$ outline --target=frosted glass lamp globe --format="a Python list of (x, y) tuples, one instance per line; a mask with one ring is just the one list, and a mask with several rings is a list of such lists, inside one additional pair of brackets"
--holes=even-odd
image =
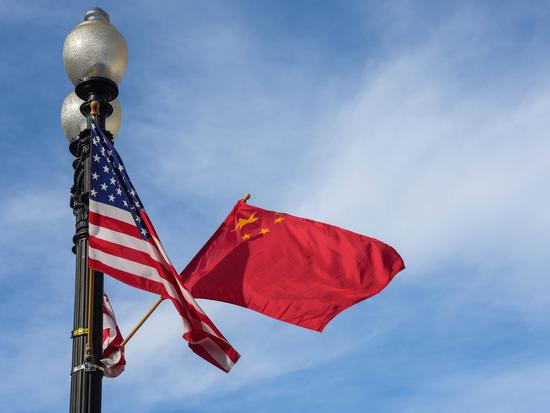
[(128, 60), (128, 50), (126, 42), (122, 35), (109, 22), (109, 15), (103, 10), (99, 8), (93, 8), (87, 12), (83, 22), (78, 25), (67, 36), (64, 43), (63, 54), (64, 66), (70, 80), (75, 86), (83, 79), (89, 77), (105, 77), (117, 83), (121, 81), (126, 71)]

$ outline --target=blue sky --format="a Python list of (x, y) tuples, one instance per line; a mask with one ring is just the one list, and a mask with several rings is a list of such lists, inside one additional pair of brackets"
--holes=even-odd
[[(1, 164), (0, 319), (4, 334), (0, 335), (1, 402), (11, 412), (58, 412), (68, 408), (74, 272), (74, 258), (70, 250), (75, 221), (68, 206), (72, 159), (58, 119), (61, 103), (72, 87), (62, 67), (62, 40), (92, 6), (104, 7), (129, 44), (129, 67), (119, 91), (124, 119), (116, 145), (175, 266), (180, 270), (206, 241), (238, 198), (250, 191), (252, 204), (324, 221), (378, 238), (396, 247), (408, 266), (382, 294), (341, 313), (320, 335), (228, 304), (201, 301), (205, 310), (243, 357), (228, 376), (196, 357), (181, 339), (178, 315), (164, 303), (127, 347), (127, 369), (120, 378), (104, 381), (104, 411), (163, 412), (428, 412), (540, 412), (550, 409), (550, 330), (549, 229), (550, 131), (550, 3), (542, 1), (506, 2), (348, 1), (116, 2), (0, 0)], [(151, 295), (107, 279), (106, 287), (124, 334), (156, 299)]]

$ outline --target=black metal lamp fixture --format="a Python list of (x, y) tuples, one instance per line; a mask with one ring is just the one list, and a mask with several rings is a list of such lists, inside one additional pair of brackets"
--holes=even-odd
[(71, 371), (71, 390), (70, 413), (97, 413), (101, 412), (102, 347), (103, 274), (88, 270), (88, 200), (90, 185), (90, 124), (92, 116), (109, 138), (114, 139), (119, 130), (121, 117), (120, 106), (115, 99), (118, 95), (117, 83), (121, 81), (127, 68), (128, 52), (126, 41), (110, 22), (108, 13), (99, 8), (93, 8), (86, 13), (84, 19), (65, 39), (63, 54), (65, 69), (75, 88), (64, 100), (61, 112), (61, 122), (66, 136), (70, 143), (70, 151), (77, 158), (72, 162), (75, 171), (70, 204), (76, 219), (73, 251), (76, 255), (74, 323), (72, 334), (73, 348)]

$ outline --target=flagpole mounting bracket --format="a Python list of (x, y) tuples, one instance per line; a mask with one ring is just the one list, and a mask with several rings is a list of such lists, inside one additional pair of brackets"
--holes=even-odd
[(88, 361), (78, 366), (73, 367), (72, 372), (72, 374), (76, 373), (79, 371), (83, 370), (88, 373), (93, 372), (100, 370), (102, 373), (105, 370), (103, 366)]

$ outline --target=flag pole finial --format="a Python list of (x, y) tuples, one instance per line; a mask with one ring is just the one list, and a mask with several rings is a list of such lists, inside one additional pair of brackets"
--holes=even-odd
[(95, 100), (93, 100), (90, 105), (91, 110), (90, 113), (91, 116), (97, 116), (99, 112), (99, 102)]
[(242, 201), (244, 201), (245, 203), (251, 198), (251, 194), (249, 193), (247, 193), (243, 196)]

